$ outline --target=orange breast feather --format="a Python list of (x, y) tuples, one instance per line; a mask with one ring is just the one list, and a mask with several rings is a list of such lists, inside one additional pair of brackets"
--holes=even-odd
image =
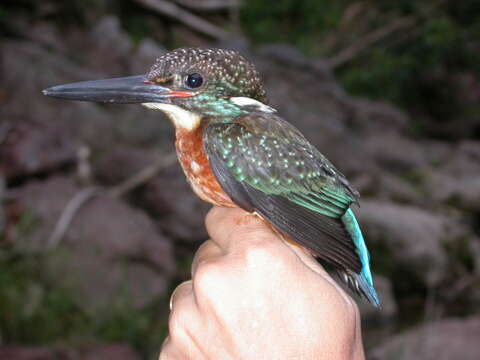
[(178, 130), (176, 136), (176, 148), (178, 157), (187, 179), (196, 195), (205, 201), (218, 206), (231, 207), (237, 207), (223, 190), (214, 175), (211, 169), (203, 147), (202, 134), (202, 125), (197, 128), (190, 131), (183, 129)]

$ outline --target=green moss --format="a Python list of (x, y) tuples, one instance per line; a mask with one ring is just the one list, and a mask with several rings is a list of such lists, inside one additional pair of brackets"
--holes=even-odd
[(133, 309), (128, 299), (119, 299), (117, 303), (95, 314), (87, 313), (79, 306), (81, 299), (76, 298), (69, 289), (59, 287), (50, 283), (43, 273), (46, 258), (41, 255), (22, 255), (0, 250), (0, 310), (0, 334), (3, 343), (10, 343), (32, 345), (59, 343), (70, 345), (90, 343), (115, 342), (129, 343), (146, 356), (153, 356), (158, 350), (167, 330), (166, 311), (167, 307), (166, 299), (161, 299), (142, 310)]
[[(382, 98), (394, 102), (402, 97), (402, 88), (407, 85), (415, 75), (416, 60), (410, 55), (396, 56), (387, 52), (383, 49), (373, 49), (369, 55), (362, 63), (362, 67), (369, 68), (360, 70), (358, 68), (346, 67), (339, 72), (339, 79), (350, 92), (355, 95), (361, 95), (368, 94), (372, 97), (377, 98)], [(402, 68), (402, 72), (397, 70)]]
[(344, 9), (349, 1), (343, 0), (325, 0), (321, 1), (313, 0), (305, 0), (301, 1), (293, 0), (281, 0), (273, 2), (267, 1), (255, 1), (251, 0), (246, 2), (242, 10), (241, 15), (242, 23), (250, 38), (257, 42), (289, 42), (293, 43), (304, 51), (309, 54), (318, 53), (322, 53), (322, 39), (328, 30), (337, 26), (340, 21)]
[(77, 307), (74, 300), (63, 289), (53, 289), (42, 280), (40, 259), (33, 256), (14, 255), (1, 252), (0, 257), (0, 306), (0, 328), (4, 342), (26, 343), (35, 345), (55, 341), (55, 339), (68, 337), (73, 329), (77, 329), (86, 325), (86, 318)]
[(18, 231), (18, 236), (21, 238), (25, 237), (34, 232), (37, 227), (40, 223), (41, 220), (32, 212), (28, 210), (25, 210), (21, 215), (19, 220), (16, 225), (17, 233)]

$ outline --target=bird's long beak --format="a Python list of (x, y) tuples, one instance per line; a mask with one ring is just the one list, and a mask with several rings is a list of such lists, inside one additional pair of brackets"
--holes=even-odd
[(43, 94), (48, 96), (62, 99), (106, 103), (124, 104), (143, 103), (157, 102), (168, 103), (170, 98), (188, 97), (193, 95), (186, 92), (176, 91), (160, 86), (146, 80), (144, 75), (136, 76), (79, 82), (56, 86), (43, 90)]

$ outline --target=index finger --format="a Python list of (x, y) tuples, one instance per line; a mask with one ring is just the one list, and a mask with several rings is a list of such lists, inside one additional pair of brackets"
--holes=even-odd
[(206, 220), (206, 228), (211, 238), (224, 252), (228, 252), (233, 246), (249, 246), (253, 242), (264, 241), (273, 242), (278, 242), (279, 246), (284, 246), (283, 243), (269, 226), (259, 216), (247, 212), (239, 208), (229, 208), (213, 207), (207, 215)]

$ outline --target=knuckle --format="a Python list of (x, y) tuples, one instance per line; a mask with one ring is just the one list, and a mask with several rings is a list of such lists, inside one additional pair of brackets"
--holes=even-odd
[(170, 314), (168, 323), (169, 329), (172, 339), (179, 338), (183, 337), (186, 333), (186, 329), (192, 322), (196, 316), (196, 310), (192, 298), (191, 293), (181, 292), (181, 288), (177, 287), (178, 294), (173, 294), (174, 297), (173, 304)]
[(207, 214), (205, 218), (205, 224), (208, 226), (213, 222), (215, 221), (215, 216), (217, 215), (216, 213), (216, 209), (214, 208), (212, 208)]
[(201, 293), (202, 295), (215, 293), (218, 288), (221, 283), (222, 285), (225, 275), (225, 270), (216, 262), (211, 262), (206, 260), (202, 260), (198, 265), (193, 281), (194, 281), (194, 287), (196, 291)]
[(183, 326), (183, 321), (182, 317), (177, 309), (175, 309), (171, 312), (168, 323), (169, 333), (172, 339), (173, 340), (177, 339), (182, 338), (184, 333), (185, 333), (185, 330)]
[(282, 267), (284, 263), (282, 254), (278, 246), (273, 243), (271, 239), (267, 239), (263, 237), (259, 237), (249, 243), (244, 252), (245, 261), (245, 265), (249, 268), (261, 268), (272, 269), (272, 268), (278, 269)]
[(343, 295), (337, 292), (337, 301), (332, 301), (331, 305), (332, 309), (330, 313), (336, 314), (337, 318), (342, 319), (342, 323), (344, 324), (346, 330), (353, 331), (355, 330), (355, 324), (360, 321), (360, 314), (358, 306), (354, 300), (350, 296), (346, 294)]
[(178, 306), (177, 305), (173, 308), (168, 321), (169, 333), (172, 339), (172, 340), (179, 339), (184, 339), (187, 332), (186, 327), (190, 324), (192, 319), (191, 313), (188, 309), (184, 308), (186, 307)]

